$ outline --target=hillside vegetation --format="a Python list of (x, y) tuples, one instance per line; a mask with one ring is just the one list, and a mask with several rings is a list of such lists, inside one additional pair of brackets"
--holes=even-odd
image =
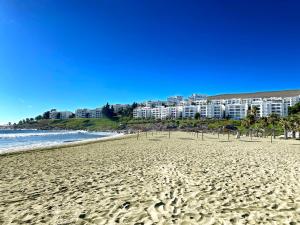
[(118, 123), (116, 120), (112, 120), (107, 118), (96, 119), (92, 118), (85, 119), (77, 118), (71, 118), (73, 119), (57, 120), (46, 119), (35, 121), (31, 121), (24, 124), (18, 125), (17, 124), (16, 128), (37, 129), (55, 129), (76, 130), (84, 130), (97, 131), (110, 130), (114, 130), (118, 128)]
[(46, 129), (83, 130), (96, 131), (119, 130), (141, 130), (145, 131), (150, 130), (160, 130), (171, 129), (197, 131), (203, 130), (212, 131), (241, 133), (252, 136), (253, 132), (257, 136), (265, 136), (272, 133), (275, 136), (284, 134), (285, 138), (288, 138), (288, 132), (292, 132), (293, 139), (296, 137), (296, 132), (300, 132), (300, 102), (289, 108), (289, 117), (280, 118), (277, 114), (271, 114), (267, 117), (258, 118), (257, 113), (258, 109), (255, 107), (248, 111), (246, 118), (241, 120), (223, 119), (218, 119), (200, 118), (200, 114), (196, 113), (195, 118), (167, 119), (164, 120), (151, 118), (145, 119), (136, 119), (132, 118), (132, 111), (133, 107), (127, 112), (120, 114), (113, 113), (113, 109), (107, 103), (107, 106), (103, 108), (103, 114), (108, 116), (99, 119), (93, 118), (72, 118), (61, 120), (63, 119), (45, 119), (45, 115), (29, 119), (23, 120), (16, 124), (10, 125), (16, 129)]

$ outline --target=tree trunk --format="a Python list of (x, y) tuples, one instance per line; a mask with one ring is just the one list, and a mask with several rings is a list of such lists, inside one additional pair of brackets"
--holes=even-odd
[(296, 137), (296, 132), (294, 131), (292, 131), (292, 138), (295, 139)]
[(237, 131), (236, 139), (240, 139), (240, 131)]
[(288, 139), (287, 129), (285, 127), (284, 129), (284, 138), (287, 139)]

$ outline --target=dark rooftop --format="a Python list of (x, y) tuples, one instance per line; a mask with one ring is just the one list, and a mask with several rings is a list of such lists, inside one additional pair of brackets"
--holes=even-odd
[(245, 93), (227, 94), (222, 94), (213, 96), (209, 96), (208, 99), (212, 100), (213, 98), (214, 100), (221, 99), (242, 98), (258, 98), (277, 97), (291, 97), (300, 95), (300, 89), (298, 90), (292, 90), (274, 91), (259, 92), (249, 93)]

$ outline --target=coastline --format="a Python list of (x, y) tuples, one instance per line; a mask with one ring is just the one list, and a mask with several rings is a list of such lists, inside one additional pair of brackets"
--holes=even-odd
[(34, 151), (40, 151), (56, 149), (72, 147), (90, 144), (97, 143), (99, 142), (112, 140), (124, 138), (130, 136), (123, 133), (116, 133), (116, 134), (109, 136), (97, 138), (81, 140), (70, 142), (65, 142), (57, 144), (43, 146), (31, 147), (26, 147), (11, 149), (5, 150), (1, 152), (0, 153), (0, 157), (3, 156), (13, 154), (29, 152)]

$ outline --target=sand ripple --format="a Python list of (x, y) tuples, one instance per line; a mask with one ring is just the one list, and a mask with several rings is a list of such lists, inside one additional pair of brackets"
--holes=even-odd
[(147, 139), (143, 134), (137, 142), (135, 137), (55, 150), (34, 151), (25, 153), (0, 156), (0, 224), (133, 224), (137, 225), (164, 224), (267, 224), (300, 224), (300, 141), (275, 140), (272, 145), (268, 139), (253, 139), (252, 143), (248, 138), (227, 141), (227, 136), (221, 136), (219, 141), (216, 136), (206, 135), (203, 141), (188, 133), (172, 133), (170, 140), (166, 133), (149, 134)]

